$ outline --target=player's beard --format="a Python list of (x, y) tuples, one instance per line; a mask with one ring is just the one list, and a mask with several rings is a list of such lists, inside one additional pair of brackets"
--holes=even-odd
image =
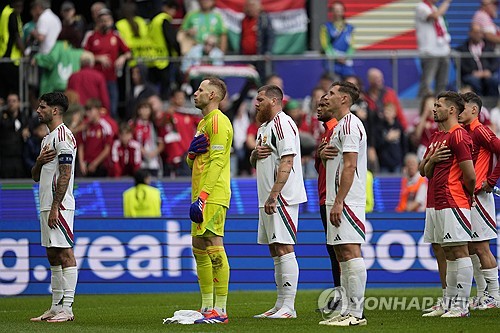
[(261, 123), (264, 123), (272, 119), (271, 118), (272, 113), (271, 109), (262, 109), (258, 111), (256, 115), (256, 120)]

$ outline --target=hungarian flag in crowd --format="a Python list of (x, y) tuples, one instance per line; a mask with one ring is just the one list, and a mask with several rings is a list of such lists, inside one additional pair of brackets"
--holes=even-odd
[[(274, 32), (275, 36), (272, 54), (298, 54), (302, 53), (306, 50), (307, 40), (307, 28), (308, 20), (305, 7), (305, 0), (262, 0), (261, 3), (264, 11), (269, 14)], [(229, 46), (234, 50), (239, 50), (241, 27), (241, 22), (244, 16), (243, 11), (245, 0), (217, 0), (216, 5), (219, 9), (222, 15), (228, 31)]]

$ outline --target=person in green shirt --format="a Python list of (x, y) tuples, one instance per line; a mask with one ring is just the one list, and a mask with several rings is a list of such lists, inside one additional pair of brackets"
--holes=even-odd
[(154, 187), (150, 186), (151, 180), (151, 176), (148, 171), (144, 169), (138, 170), (134, 176), (135, 182), (135, 186), (127, 190), (123, 194), (123, 201), (124, 217), (161, 217), (161, 200), (160, 191)]

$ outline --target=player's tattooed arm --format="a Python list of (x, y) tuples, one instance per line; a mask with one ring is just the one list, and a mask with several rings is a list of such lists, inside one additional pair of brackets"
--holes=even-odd
[(70, 181), (72, 170), (72, 164), (59, 164), (59, 176), (57, 180), (55, 192), (53, 196), (52, 206), (50, 211), (49, 216), (48, 224), (50, 228), (54, 228), (57, 226), (58, 222), (59, 209), (60, 205), (63, 200), (67, 190)]
[(280, 164), (279, 164), (275, 182), (272, 188), (264, 207), (267, 214), (272, 214), (277, 212), (276, 205), (277, 198), (287, 181), (292, 170), (293, 164), (294, 155), (286, 155), (281, 157)]

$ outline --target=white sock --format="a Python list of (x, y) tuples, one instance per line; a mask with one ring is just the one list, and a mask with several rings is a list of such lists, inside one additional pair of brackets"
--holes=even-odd
[[(341, 281), (341, 287), (343, 287), (348, 301), (348, 303), (350, 299), (349, 284), (349, 280), (348, 263), (346, 262), (339, 262), (341, 271), (340, 279)], [(348, 314), (349, 308), (348, 306), (345, 307), (346, 311), (346, 312), (340, 314), (344, 316)]]
[(62, 269), (63, 281), (64, 296), (63, 301), (63, 308), (70, 313), (72, 313), (72, 305), (74, 301), (74, 297), (77, 281), (78, 276), (77, 267), (73, 266), (74, 267), (67, 267)]
[(447, 260), (446, 275), (446, 295), (444, 303), (447, 308), (449, 308), (454, 305), (452, 303), (457, 295), (457, 261), (451, 261)]
[(354, 258), (347, 261), (348, 269), (348, 274), (349, 300), (353, 299), (355, 301), (349, 303), (349, 313), (358, 318), (362, 318), (363, 316), (364, 300), (366, 284), (367, 277), (367, 273), (365, 264), (363, 258)]
[(52, 297), (52, 301), (51, 310), (58, 311), (61, 307), (64, 293), (63, 292), (63, 276), (62, 265), (56, 266), (50, 266), (51, 272), (51, 283)]
[(487, 286), (486, 290), (487, 290), (490, 296), (494, 297), (496, 301), (500, 300), (499, 293), (498, 269), (498, 267), (493, 267), (495, 268), (487, 269), (483, 269), (482, 272), (484, 276)]
[(280, 257), (282, 277), (282, 284), (284, 300), (283, 305), (287, 307), (292, 310), (294, 310), (294, 306), (297, 289), (299, 273), (299, 269), (297, 261), (294, 252), (291, 252)]
[(468, 309), (468, 302), (472, 285), (473, 275), (473, 271), (472, 262), (470, 257), (464, 257), (456, 260), (457, 264), (457, 297), (459, 306), (463, 309)]
[(475, 254), (471, 255), (470, 256), (470, 257), (472, 261), (473, 269), (473, 273), (474, 279), (476, 283), (477, 289), (477, 296), (481, 297), (482, 296), (483, 296), (487, 285), (482, 271), (479, 257)]
[(284, 298), (283, 293), (283, 288), (281, 266), (280, 257), (276, 256), (274, 257), (272, 257), (272, 258), (274, 262), (274, 274), (277, 291), (277, 299), (274, 307), (279, 310), (283, 305)]

